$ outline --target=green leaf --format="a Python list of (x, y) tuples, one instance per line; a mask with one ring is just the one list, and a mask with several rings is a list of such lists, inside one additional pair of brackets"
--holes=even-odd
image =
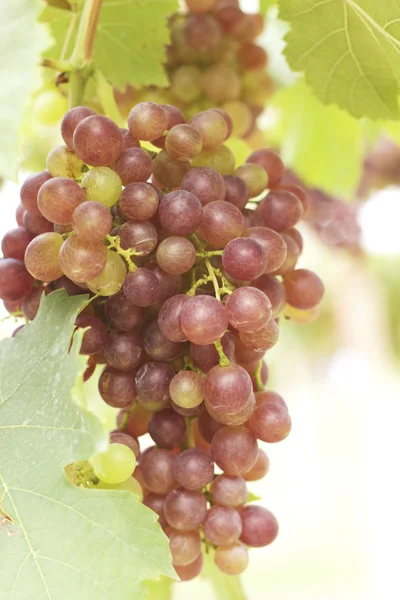
[(278, 112), (278, 125), (270, 132), (274, 142), (280, 146), (282, 157), (286, 164), (292, 167), (309, 187), (318, 187), (329, 193), (347, 197), (351, 197), (358, 183), (361, 174), (364, 149), (363, 142), (363, 128), (360, 122), (335, 106), (325, 106), (317, 99), (302, 79), (292, 86), (281, 90), (273, 98), (271, 104)]
[(71, 462), (87, 458), (106, 444), (102, 426), (96, 418), (80, 409), (71, 399), (70, 392), (77, 376), (85, 369), (86, 359), (78, 353), (83, 331), (78, 332), (69, 351), (71, 337), (77, 313), (85, 304), (86, 296), (68, 297), (63, 290), (43, 297), (37, 318), (14, 338), (3, 341), (0, 346), (0, 495), (1, 509), (14, 523), (2, 525), (9, 531), (0, 531), (0, 554), (2, 558), (1, 597), (16, 600), (86, 600), (94, 597), (100, 600), (120, 600), (145, 599), (147, 591), (142, 580), (155, 578), (162, 574), (173, 576), (167, 539), (156, 521), (156, 515), (137, 501), (134, 493), (86, 489), (72, 486), (63, 473), (63, 467)]
[(399, 118), (400, 113), (397, 100), (400, 78), (400, 4), (397, 0), (309, 0), (280, 0), (280, 16), (291, 23), (291, 31), (286, 35), (287, 47), (285, 53), (292, 68), (297, 71), (304, 71), (308, 82), (321, 100), (328, 104), (335, 103), (357, 117), (367, 116), (373, 119), (388, 119)]
[(0, 77), (2, 84), (0, 88), (0, 146), (2, 150), (0, 157), (0, 177), (4, 176), (10, 179), (16, 179), (19, 159), (19, 128), (31, 93), (40, 81), (38, 63), (40, 55), (51, 43), (50, 37), (45, 27), (35, 22), (42, 9), (42, 3), (38, 0), (21, 0), (17, 2), (11, 0), (2, 3), (0, 30), (0, 54), (1, 58)]
[(214, 553), (211, 549), (210, 552), (204, 556), (204, 565), (201, 576), (209, 580), (215, 591), (216, 599), (219, 600), (246, 600), (246, 596), (239, 577), (226, 575), (215, 565), (214, 558)]
[(263, 15), (265, 14), (268, 8), (277, 4), (278, 0), (259, 0), (259, 12)]
[(145, 582), (148, 589), (148, 593), (147, 600), (171, 600), (173, 592), (173, 581), (164, 577), (157, 581), (147, 581)]
[[(136, 87), (152, 85), (168, 86), (168, 79), (163, 67), (166, 58), (165, 47), (169, 42), (169, 31), (167, 25), (167, 17), (179, 8), (178, 0), (103, 0), (94, 45), (94, 59), (96, 66), (110, 83), (122, 91), (129, 84)], [(43, 11), (42, 20), (49, 23), (55, 43), (46, 56), (59, 59), (67, 28), (71, 20), (72, 15), (71, 11), (48, 7)], [(76, 26), (69, 47), (69, 52), (73, 46), (76, 30)]]

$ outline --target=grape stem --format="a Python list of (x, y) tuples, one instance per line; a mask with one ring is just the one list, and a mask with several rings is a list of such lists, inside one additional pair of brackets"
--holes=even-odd
[(108, 248), (114, 248), (117, 252), (127, 263), (129, 272), (136, 272), (137, 268), (136, 264), (131, 260), (131, 256), (139, 255), (136, 251), (131, 248), (127, 249), (123, 249), (120, 244), (120, 236), (112, 236), (108, 234), (106, 238), (109, 244)]
[(209, 274), (210, 280), (212, 281), (214, 288), (216, 300), (220, 300), (220, 290), (218, 281), (216, 276), (215, 271), (209, 260), (210, 259), (205, 259), (205, 264)]
[(188, 448), (193, 448), (195, 447), (195, 443), (193, 429), (193, 420), (190, 416), (186, 418), (187, 432), (187, 444)]
[(214, 345), (219, 355), (219, 364), (221, 367), (225, 367), (230, 365), (230, 361), (229, 360), (224, 352), (221, 341), (219, 338), (218, 340), (214, 342)]
[(204, 250), (205, 251), (198, 252), (196, 253), (196, 257), (203, 258), (207, 258), (215, 256), (221, 256), (223, 251), (221, 250), (210, 251)]
[(261, 377), (263, 362), (264, 361), (260, 360), (254, 373), (254, 379), (255, 377), (257, 391), (261, 391), (265, 388), (264, 387)]

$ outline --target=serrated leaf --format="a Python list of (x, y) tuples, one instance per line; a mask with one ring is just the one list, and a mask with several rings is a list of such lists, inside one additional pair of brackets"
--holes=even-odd
[(210, 552), (204, 556), (204, 565), (201, 574), (201, 576), (209, 580), (210, 583), (214, 588), (217, 600), (247, 600), (241, 581), (239, 577), (226, 575), (215, 565), (214, 558), (214, 553), (211, 549)]
[(19, 130), (30, 95), (40, 80), (38, 65), (38, 61), (41, 54), (51, 43), (50, 37), (45, 27), (37, 22), (37, 18), (42, 8), (42, 3), (38, 0), (21, 0), (17, 2), (8, 0), (2, 3), (0, 30), (0, 54), (1, 58), (0, 75), (0, 103), (1, 107), (0, 120), (0, 175), (16, 181), (19, 158)]
[(309, 187), (317, 187), (329, 193), (346, 197), (351, 197), (358, 183), (361, 174), (364, 149), (363, 140), (363, 128), (361, 122), (336, 106), (325, 106), (315, 96), (302, 79), (292, 86), (281, 90), (273, 97), (271, 104), (278, 112), (278, 124), (271, 133), (274, 137), (274, 143), (280, 146), (282, 157), (285, 163), (293, 168)]
[(285, 53), (289, 63), (294, 70), (305, 72), (306, 80), (321, 100), (328, 104), (335, 103), (357, 117), (367, 116), (373, 119), (388, 119), (399, 118), (400, 113), (397, 99), (400, 79), (400, 3), (395, 0), (314, 0), (280, 0), (280, 16), (291, 24), (291, 31), (286, 35), (287, 46)]
[[(178, 0), (103, 0), (94, 45), (94, 60), (97, 67), (114, 86), (122, 91), (128, 84), (138, 87), (151, 85), (164, 86), (168, 85), (168, 79), (163, 67), (166, 58), (165, 47), (169, 42), (169, 31), (167, 25), (167, 17), (179, 8)], [(65, 37), (65, 32), (71, 20), (71, 11), (49, 7), (43, 12), (42, 20), (49, 22), (55, 43), (46, 56), (59, 58)], [(73, 47), (74, 36), (72, 36), (69, 48)]]
[(71, 399), (70, 393), (77, 375), (86, 367), (86, 359), (78, 353), (83, 332), (77, 334), (69, 351), (71, 337), (77, 313), (85, 303), (86, 296), (68, 297), (62, 290), (43, 297), (38, 314), (32, 324), (26, 326), (15, 338), (4, 340), (0, 346), (0, 502), (2, 509), (14, 522), (5, 529), (0, 529), (1, 583), (0, 598), (18, 600), (115, 600), (145, 599), (147, 591), (141, 580), (155, 578), (162, 574), (173, 576), (167, 539), (156, 521), (156, 515), (137, 501), (132, 493), (78, 488), (71, 485), (64, 475), (63, 466), (76, 460), (85, 459), (106, 443), (102, 427), (96, 418), (80, 409)]

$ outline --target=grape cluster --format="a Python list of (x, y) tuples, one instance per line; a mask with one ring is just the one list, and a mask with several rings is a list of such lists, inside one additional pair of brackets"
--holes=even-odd
[[(248, 548), (269, 545), (279, 533), (276, 517), (264, 508), (248, 503), (247, 482), (262, 478), (268, 471), (269, 459), (257, 440), (273, 444), (286, 438), (292, 428), (287, 406), (279, 394), (264, 389), (269, 374), (263, 356), (279, 339), (278, 318), (286, 306), (300, 314), (314, 313), (322, 298), (324, 288), (318, 276), (308, 270), (295, 268), (302, 249), (302, 238), (295, 226), (309, 206), (307, 196), (299, 186), (280, 184), (285, 171), (282, 160), (268, 149), (256, 150), (236, 169), (233, 153), (223, 144), (231, 133), (231, 120), (225, 111), (215, 108), (197, 114), (187, 124), (179, 108), (142, 102), (131, 109), (127, 129), (121, 129), (111, 120), (83, 107), (72, 108), (63, 118), (61, 131), (65, 144), (49, 152), (46, 171), (31, 175), (22, 186), (17, 216), (18, 227), (7, 233), (2, 242), (4, 258), (0, 259), (0, 296), (10, 312), (22, 312), (28, 320), (34, 319), (42, 293), (63, 288), (71, 295), (89, 292), (92, 301), (77, 318), (76, 327), (85, 327), (81, 352), (89, 356), (85, 379), (89, 378), (97, 364), (105, 365), (99, 380), (99, 391), (106, 404), (119, 409), (118, 428), (111, 433), (109, 450), (92, 458), (92, 467), (101, 484), (139, 490), (145, 504), (158, 514), (160, 522), (170, 540), (173, 563), (182, 580), (191, 579), (202, 570), (202, 549), (215, 548), (215, 562), (225, 574), (238, 574), (248, 566)], [(141, 451), (138, 439), (149, 433), (155, 445)], [(142, 148), (143, 140), (164, 147), (158, 152)]]
[(240, 9), (238, 0), (186, 0), (187, 12), (174, 14), (170, 21), (170, 30), (171, 42), (167, 49), (167, 57), (166, 68), (170, 84), (169, 89), (151, 88), (136, 91), (130, 88), (122, 94), (116, 94), (121, 108), (130, 107), (133, 100), (156, 100), (167, 101), (180, 108), (189, 119), (199, 112), (217, 106), (222, 108), (230, 115), (233, 125), (233, 135), (257, 142), (262, 136), (256, 125), (257, 118), (264, 109), (266, 103), (274, 91), (274, 84), (267, 72), (268, 56), (264, 49), (255, 42), (256, 37), (263, 31), (264, 19), (260, 14), (247, 14)]

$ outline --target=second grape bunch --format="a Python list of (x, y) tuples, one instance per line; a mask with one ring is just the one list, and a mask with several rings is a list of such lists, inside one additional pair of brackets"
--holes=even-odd
[[(268, 509), (248, 503), (247, 481), (259, 480), (268, 472), (269, 460), (259, 442), (273, 444), (286, 438), (292, 425), (285, 401), (275, 392), (264, 389), (269, 378), (264, 354), (278, 342), (280, 315), (284, 312), (301, 321), (314, 319), (324, 292), (319, 276), (305, 269), (295, 269), (304, 241), (295, 226), (308, 208), (308, 198), (301, 188), (285, 183), (285, 169), (280, 157), (266, 148), (252, 153), (243, 165), (236, 166), (232, 152), (224, 144), (233, 129), (229, 114), (218, 108), (195, 114), (188, 124), (179, 108), (145, 102), (132, 107), (126, 129), (82, 106), (67, 111), (60, 130), (66, 145), (54, 149), (47, 158), (47, 170), (29, 177), (21, 188), (21, 204), (17, 210), (18, 227), (6, 234), (2, 243), (4, 258), (0, 260), (0, 294), (10, 312), (21, 312), (30, 320), (34, 318), (42, 295), (63, 287), (70, 295), (88, 292), (93, 300), (78, 317), (76, 327), (86, 327), (81, 352), (89, 356), (86, 380), (91, 377), (96, 364), (105, 365), (98, 384), (104, 402), (119, 409), (118, 429), (111, 433), (109, 450), (91, 459), (95, 475), (105, 485), (133, 489), (156, 514), (170, 542), (173, 563), (182, 581), (193, 578), (202, 570), (203, 553), (215, 549), (215, 562), (225, 574), (239, 575), (248, 565), (248, 548), (269, 545), (278, 535), (278, 521)], [(149, 433), (155, 445), (141, 450), (141, 437)], [(154, 143), (154, 151), (142, 148), (143, 141)]]

